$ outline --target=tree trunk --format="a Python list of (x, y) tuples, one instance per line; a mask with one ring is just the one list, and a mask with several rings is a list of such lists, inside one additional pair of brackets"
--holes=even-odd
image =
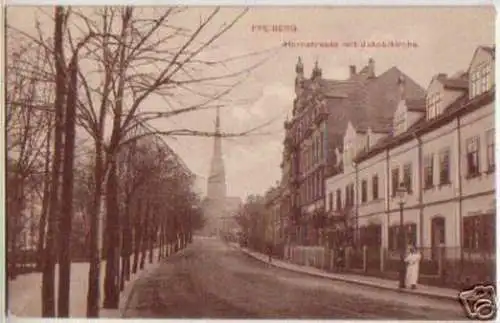
[(44, 253), (44, 267), (42, 277), (42, 317), (55, 317), (55, 294), (54, 296), (55, 265), (56, 259), (55, 242), (57, 235), (57, 224), (59, 211), (59, 188), (60, 168), (63, 134), (64, 103), (65, 91), (65, 64), (63, 58), (63, 30), (65, 13), (63, 7), (57, 6), (55, 10), (54, 52), (55, 54), (56, 79), (56, 94), (54, 106), (55, 114), (55, 134), (53, 157), (50, 205), (49, 222), (45, 252)]
[(49, 116), (48, 121), (48, 127), (47, 142), (46, 149), (44, 171), (45, 169), (44, 182), (41, 216), (38, 229), (38, 241), (37, 246), (38, 260), (37, 267), (39, 271), (43, 271), (43, 252), (45, 245), (45, 234), (47, 226), (47, 216), (49, 207), (50, 193), (50, 149), (52, 129), (51, 128), (51, 120)]
[(87, 318), (99, 318), (100, 284), (100, 275), (101, 253), (99, 242), (101, 238), (100, 231), (101, 202), (103, 179), (103, 171), (102, 141), (98, 139), (96, 142), (96, 153), (94, 171), (95, 189), (92, 204), (92, 209), (90, 213), (89, 255), (90, 261), (89, 278), (89, 282), (87, 294)]
[(152, 264), (153, 262), (153, 255), (155, 244), (154, 234), (155, 230), (152, 230), (149, 240), (150, 241), (149, 246), (150, 246), (149, 255), (149, 263)]
[(123, 291), (125, 283), (125, 280), (129, 281), (130, 271), (130, 265), (131, 245), (131, 241), (132, 237), (130, 227), (130, 212), (128, 202), (125, 206), (125, 210), (123, 227), (122, 234), (123, 235), (122, 242), (122, 250), (121, 254), (122, 264), (120, 279), (120, 291)]
[(137, 206), (137, 211), (135, 215), (134, 236), (134, 261), (132, 269), (132, 273), (137, 273), (138, 266), (139, 260), (139, 254), (141, 249), (142, 239), (142, 235), (143, 229), (141, 225), (143, 221), (141, 221), (144, 212), (148, 212), (147, 207), (148, 209), (148, 204), (146, 204), (146, 209), (147, 210), (143, 211), (142, 203), (142, 199), (138, 199)]
[(119, 286), (117, 276), (119, 274), (118, 261), (118, 243), (120, 226), (119, 217), (119, 210), (117, 197), (118, 191), (117, 163), (116, 158), (119, 153), (119, 144), (121, 136), (121, 121), (123, 110), (123, 102), (125, 83), (125, 55), (128, 30), (130, 28), (129, 23), (132, 16), (132, 8), (126, 7), (123, 13), (120, 39), (122, 44), (119, 47), (118, 86), (116, 97), (112, 130), (108, 158), (110, 165), (110, 170), (107, 185), (107, 218), (106, 235), (108, 243), (107, 248), (105, 285), (104, 308), (118, 308), (119, 302)]
[(74, 55), (69, 67), (70, 79), (67, 96), (66, 112), (65, 133), (63, 167), (62, 194), (62, 201), (59, 226), (59, 273), (58, 296), (58, 317), (69, 317), (70, 287), (71, 254), (70, 256), (73, 211), (74, 165), (75, 135), (77, 94), (77, 66), (78, 62), (76, 54)]
[(106, 241), (106, 269), (104, 281), (104, 300), (103, 307), (107, 309), (114, 309), (118, 308), (119, 298), (119, 287), (117, 283), (117, 279), (118, 269), (116, 265), (119, 237), (119, 220), (117, 196), (117, 187), (118, 183), (117, 178), (116, 160), (111, 156), (109, 174), (106, 185)]
[(132, 272), (133, 274), (137, 273), (139, 260), (142, 237), (142, 229), (141, 227), (136, 225), (134, 229), (134, 259), (132, 268)]
[(7, 218), (7, 224), (8, 232), (7, 230), (8, 254), (8, 260), (7, 273), (9, 279), (16, 279), (18, 272), (18, 263), (20, 259), (20, 253), (18, 253), (18, 242), (21, 231), (22, 233), (22, 228), (20, 224), (20, 218), (22, 215), (24, 200), (24, 179), (20, 172), (19, 168), (14, 184), (12, 188), (14, 197), (9, 204), (9, 215)]
[(150, 201), (148, 200), (145, 214), (144, 219), (142, 226), (142, 231), (143, 229), (141, 236), (142, 236), (141, 247), (141, 257), (139, 267), (141, 270), (144, 269), (145, 261), (146, 257), (146, 253), (148, 249), (148, 245), (150, 234), (150, 221), (152, 208), (150, 204)]

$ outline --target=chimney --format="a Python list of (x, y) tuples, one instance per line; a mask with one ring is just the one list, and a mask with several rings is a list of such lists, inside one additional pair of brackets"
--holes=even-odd
[(350, 77), (353, 77), (356, 73), (356, 66), (354, 65), (350, 65), (349, 68), (350, 73)]
[(368, 78), (374, 78), (375, 76), (375, 60), (374, 62), (373, 58), (370, 58), (368, 62)]
[(398, 81), (400, 100), (401, 101), (406, 99), (405, 90), (405, 79), (403, 75), (400, 75), (398, 79)]

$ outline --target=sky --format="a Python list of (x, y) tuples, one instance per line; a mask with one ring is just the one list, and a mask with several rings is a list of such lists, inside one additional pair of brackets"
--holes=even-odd
[[(266, 61), (245, 75), (240, 84), (226, 98), (225, 105), (221, 110), (221, 129), (226, 132), (241, 132), (272, 121), (263, 131), (263, 135), (223, 139), (223, 147), (228, 195), (244, 198), (250, 194), (262, 194), (281, 178), (280, 164), (284, 137), (283, 123), (291, 114), (294, 92), (295, 64), (299, 55), (303, 59), (306, 76), (309, 76), (316, 60), (323, 73), (323, 77), (329, 79), (345, 79), (349, 72), (349, 65), (356, 65), (359, 71), (371, 56), (375, 61), (375, 70), (378, 75), (391, 67), (396, 66), (425, 89), (434, 75), (440, 73), (453, 74), (460, 70), (466, 70), (476, 47), (480, 45), (490, 45), (494, 43), (495, 13), (493, 7), (395, 7), (391, 8), (361, 7), (268, 7), (253, 8), (208, 51), (201, 53), (201, 57), (208, 59), (230, 57), (267, 50), (266, 54), (236, 61), (231, 67), (237, 71), (253, 65), (264, 57)], [(197, 189), (204, 195), (213, 147), (213, 138), (189, 137), (167, 138), (167, 141), (197, 177)], [(209, 131), (214, 127), (215, 110), (206, 110), (165, 120), (156, 120), (152, 123), (157, 129), (187, 128)], [(44, 19), (40, 11), (34, 8), (14, 8), (7, 12), (8, 23), (28, 32), (33, 32), (34, 16)], [(413, 48), (348, 48), (341, 45), (345, 42), (364, 41), (409, 41), (418, 45)], [(313, 48), (283, 47), (283, 41), (310, 41), (339, 43), (338, 47)], [(190, 8), (183, 18), (185, 24), (196, 25), (203, 13), (211, 8)], [(217, 20), (221, 24), (230, 20), (243, 8), (223, 8)], [(162, 98), (153, 97), (147, 101), (145, 109), (160, 108), (166, 104)], [(264, 31), (264, 26), (270, 27), (282, 25), (282, 32)], [(189, 101), (189, 96), (184, 94), (183, 98)], [(50, 24), (46, 28), (50, 34)]]

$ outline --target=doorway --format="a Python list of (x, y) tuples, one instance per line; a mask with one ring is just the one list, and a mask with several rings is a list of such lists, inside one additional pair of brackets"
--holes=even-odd
[(439, 246), (445, 244), (445, 218), (439, 216), (432, 219), (431, 226), (431, 251), (433, 260), (438, 260), (439, 252)]

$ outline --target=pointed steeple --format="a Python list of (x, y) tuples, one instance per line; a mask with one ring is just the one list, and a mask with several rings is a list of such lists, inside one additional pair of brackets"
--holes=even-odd
[(304, 68), (301, 57), (299, 55), (298, 60), (296, 64), (296, 74), (299, 75), (303, 75)]
[(215, 132), (218, 138), (220, 135), (220, 109), (221, 108), (217, 107), (216, 112), (215, 128)]
[(225, 169), (222, 154), (221, 129), (220, 131), (220, 112), (218, 107), (216, 111), (215, 127), (214, 146), (210, 172), (207, 185), (207, 198), (211, 200), (225, 200), (226, 196), (226, 190)]
[(322, 70), (319, 67), (318, 59), (316, 59), (315, 64), (313, 69), (311, 78), (313, 79), (317, 78), (321, 78), (322, 74)]

